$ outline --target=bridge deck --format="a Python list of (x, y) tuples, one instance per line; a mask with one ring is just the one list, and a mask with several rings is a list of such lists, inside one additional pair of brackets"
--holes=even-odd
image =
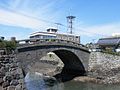
[[(17, 49), (29, 47), (38, 46), (42, 46), (40, 47), (45, 46), (51, 46), (49, 45), (54, 46), (59, 46), (63, 47), (61, 46), (68, 47), (73, 48), (71, 47), (83, 50), (89, 52), (87, 47), (82, 44), (70, 41), (66, 40), (56, 39), (26, 39), (24, 40), (20, 40), (16, 42), (18, 42), (17, 47), (18, 45)], [(20, 42), (24, 42), (25, 43), (20, 43)]]

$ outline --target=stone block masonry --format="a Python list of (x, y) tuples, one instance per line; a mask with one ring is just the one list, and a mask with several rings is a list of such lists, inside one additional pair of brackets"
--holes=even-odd
[(109, 84), (107, 83), (111, 84), (120, 83), (120, 56), (110, 54), (99, 52), (93, 52), (90, 54), (89, 65), (89, 75), (93, 77), (95, 77), (95, 78), (100, 80), (100, 83)]
[(18, 64), (15, 57), (11, 55), (7, 55), (5, 56), (1, 56), (0, 59), (0, 90), (25, 90), (24, 83), (24, 78), (22, 70), (18, 65)]

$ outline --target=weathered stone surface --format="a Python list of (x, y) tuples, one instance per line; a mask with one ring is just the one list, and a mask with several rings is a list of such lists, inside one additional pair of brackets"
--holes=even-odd
[(10, 68), (3, 67), (1, 67), (0, 71), (4, 73), (10, 70), (8, 69)]
[(0, 84), (1, 86), (3, 82), (4, 82), (2, 77), (1, 79), (0, 77)]
[(56, 78), (47, 76), (43, 77), (43, 78), (46, 85), (51, 86), (55, 85), (57, 82)]
[(3, 65), (0, 69), (0, 72), (5, 72), (5, 67)]
[(12, 80), (10, 83), (10, 85), (17, 86), (19, 84), (18, 80)]
[(0, 78), (3, 78), (5, 76), (5, 72), (0, 72)]
[(107, 83), (111, 84), (116, 83), (120, 83), (120, 56), (103, 53), (97, 52), (92, 52), (90, 56), (89, 65), (89, 75), (90, 75), (96, 78), (96, 79), (100, 79), (101, 81), (101, 83), (107, 84)]
[(10, 82), (13, 78), (13, 76), (9, 75), (10, 76), (6, 76), (2, 79), (5, 81), (9, 81)]
[(0, 90), (4, 90), (3, 89), (0, 85)]
[(100, 81), (97, 79), (85, 76), (79, 76), (81, 77), (77, 77), (73, 79), (74, 81), (85, 82), (86, 83), (87, 82), (91, 82), (96, 83)]
[(17, 67), (16, 63), (11, 63), (10, 67), (12, 68), (16, 68)]
[[(26, 47), (22, 46), (24, 47), (20, 47), (16, 48), (18, 49), (17, 57), (22, 67), (23, 68), (24, 68), (26, 73), (29, 72), (30, 68), (34, 69), (35, 72), (40, 72), (39, 70), (41, 69), (40, 65), (36, 65), (36, 63), (47, 63), (47, 62), (52, 64), (53, 65), (57, 64), (58, 63), (54, 61), (54, 62), (46, 60), (45, 59), (41, 60), (39, 59), (46, 55), (50, 52), (54, 52), (61, 60), (65, 65), (66, 67), (64, 68), (68, 69), (75, 70), (79, 72), (81, 71), (85, 72), (82, 74), (87, 73), (84, 71), (88, 71), (88, 66), (89, 54), (90, 54), (86, 47), (82, 48), (82, 44), (80, 47), (79, 45), (77, 46), (73, 44), (67, 44), (66, 42), (66, 44), (54, 42), (55, 43), (43, 43), (46, 45), (39, 45), (39, 47), (36, 43), (36, 45), (31, 45), (27, 47), (26, 45)], [(26, 50), (26, 48), (34, 48), (32, 49)], [(86, 48), (86, 50), (84, 50), (82, 49)], [(46, 48), (47, 46), (47, 50)]]
[(19, 79), (18, 82), (19, 80), (19, 84), (23, 84), (24, 83), (24, 79)]
[[(20, 68), (18, 66), (16, 61), (12, 61), (16, 59), (12, 58), (5, 56), (7, 57), (3, 57), (2, 60), (0, 57), (0, 86), (1, 84), (0, 90), (16, 90), (16, 89), (15, 85), (16, 87), (19, 83), (19, 79), (21, 78), (22, 80), (24, 77), (23, 78), (23, 73), (22, 73)], [(25, 81), (22, 82), (21, 80), (20, 84), (21, 83), (22, 86), (24, 82)], [(21, 90), (23, 89), (18, 89)]]
[(23, 88), (23, 86), (19, 84), (17, 85), (15, 90), (23, 90), (22, 86)]
[(16, 87), (14, 86), (10, 86), (6, 89), (9, 90), (15, 90)]
[(6, 83), (5, 81), (2, 85), (3, 88), (8, 87), (10, 84), (8, 81)]
[(0, 62), (0, 68), (3, 66)]
[(17, 68), (16, 72), (19, 74), (22, 74), (23, 73), (21, 68)]
[(5, 64), (8, 63), (9, 63), (9, 59), (7, 59), (9, 58), (5, 59), (1, 62)]
[(3, 89), (3, 90), (7, 90), (7, 87), (6, 87), (4, 88)]
[(19, 78), (20, 80), (20, 74), (15, 73), (13, 76), (13, 78), (18, 80)]

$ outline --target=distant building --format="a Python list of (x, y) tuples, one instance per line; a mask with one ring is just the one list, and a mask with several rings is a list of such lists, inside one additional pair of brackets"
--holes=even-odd
[(5, 38), (6, 37), (0, 36), (0, 40), (4, 40)]
[(75, 35), (71, 34), (63, 34), (57, 33), (57, 29), (49, 28), (48, 30), (47, 28), (47, 32), (37, 32), (30, 35), (30, 39), (59, 39), (63, 40), (72, 41), (78, 43), (80, 43), (80, 36)]
[(11, 41), (16, 41), (16, 37), (11, 37)]
[(113, 36), (115, 37), (111, 36), (113, 37), (103, 38), (99, 39), (97, 43), (101, 49), (111, 49), (115, 51), (116, 49), (120, 49), (120, 37), (116, 36), (118, 37)]

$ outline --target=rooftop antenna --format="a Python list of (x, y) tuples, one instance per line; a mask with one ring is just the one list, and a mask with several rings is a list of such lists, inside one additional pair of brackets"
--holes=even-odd
[(59, 26), (63, 25), (60, 23), (55, 23), (56, 25), (57, 30), (59, 30)]
[(75, 18), (75, 16), (70, 16), (72, 15), (65, 17), (67, 18), (68, 28), (68, 32), (69, 30), (71, 35), (73, 33), (72, 29), (73, 31), (73, 21)]

